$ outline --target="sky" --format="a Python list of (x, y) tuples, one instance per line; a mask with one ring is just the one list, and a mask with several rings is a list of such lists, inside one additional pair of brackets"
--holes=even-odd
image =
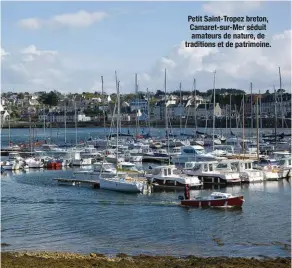
[[(2, 91), (25, 92), (58, 90), (63, 93), (101, 91), (101, 75), (104, 79), (104, 92), (115, 93), (115, 70), (117, 74), (121, 93), (135, 93), (135, 73), (138, 73), (138, 88), (142, 91), (164, 90), (164, 70), (167, 69), (167, 91), (177, 90), (181, 81), (183, 90), (192, 90), (194, 78), (198, 90), (205, 91), (213, 87), (213, 74), (216, 69), (216, 88), (236, 88), (248, 91), (252, 81), (254, 92), (272, 90), (274, 86), (279, 89), (279, 78), (278, 67), (281, 66), (282, 84), (286, 91), (291, 92), (291, 2), (242, 2), (238, 1), (226, 2), (96, 2), (1, 2), (1, 83)], [(251, 48), (185, 47), (185, 41), (192, 42), (191, 35), (195, 31), (190, 31), (188, 19), (189, 15), (214, 16), (225, 15), (234, 17), (245, 16), (266, 16), (268, 20), (265, 40), (271, 43), (271, 48)], [(196, 22), (197, 26), (207, 24)], [(217, 25), (227, 24), (222, 22)], [(253, 33), (247, 31), (242, 33)], [(213, 40), (202, 40), (208, 42)]]

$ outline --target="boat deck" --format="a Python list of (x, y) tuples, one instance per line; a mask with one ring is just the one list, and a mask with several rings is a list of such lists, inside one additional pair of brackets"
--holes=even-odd
[(71, 185), (75, 186), (75, 185), (79, 186), (83, 184), (84, 185), (89, 185), (93, 187), (94, 188), (100, 188), (100, 183), (96, 181), (88, 180), (69, 179), (65, 178), (55, 178), (57, 179), (52, 179), (54, 180), (61, 184)]

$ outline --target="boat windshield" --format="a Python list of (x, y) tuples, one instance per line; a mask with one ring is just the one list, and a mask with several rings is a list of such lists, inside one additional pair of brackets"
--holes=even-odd
[(216, 167), (216, 169), (227, 169), (228, 168), (228, 164), (226, 163), (219, 163)]
[(205, 152), (205, 150), (203, 149), (198, 149), (196, 150), (197, 154), (204, 154)]
[(113, 168), (112, 165), (108, 164), (104, 164), (103, 167), (105, 169), (109, 169)]

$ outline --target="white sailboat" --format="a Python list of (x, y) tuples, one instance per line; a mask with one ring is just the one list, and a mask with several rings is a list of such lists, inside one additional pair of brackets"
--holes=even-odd
[[(101, 173), (100, 176), (100, 180), (99, 178), (100, 185), (100, 189), (105, 189), (115, 191), (132, 193), (136, 193), (143, 192), (143, 188), (147, 187), (147, 182), (140, 179), (133, 178), (126, 175), (118, 175), (118, 172), (117, 175), (113, 177), (109, 178), (104, 177)], [(116, 157), (117, 161), (116, 162), (118, 166), (118, 139), (120, 123), (120, 102), (119, 83), (117, 80), (117, 76), (116, 76), (117, 98), (117, 124), (116, 128), (117, 132), (116, 147)], [(117, 169), (118, 171), (118, 167), (117, 165)]]

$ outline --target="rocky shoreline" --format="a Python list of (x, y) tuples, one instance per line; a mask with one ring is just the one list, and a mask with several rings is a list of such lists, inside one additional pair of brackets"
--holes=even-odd
[(242, 258), (220, 257), (201, 257), (191, 256), (179, 258), (168, 256), (146, 256), (148, 255), (130, 256), (122, 253), (118, 254), (114, 257), (110, 257), (105, 255), (96, 253), (84, 254), (61, 252), (29, 252), (1, 252), (1, 266), (7, 268), (16, 267), (14, 268), (39, 267), (52, 267), (69, 268), (77, 267), (90, 268), (97, 267), (101, 268), (104, 267), (113, 268), (117, 267), (122, 268), (160, 268), (164, 267), (175, 268), (200, 267), (221, 268), (230, 268), (237, 267), (241, 268), (245, 267), (274, 268), (272, 267), (278, 268), (291, 267), (291, 258), (270, 258), (266, 257), (260, 258)]

